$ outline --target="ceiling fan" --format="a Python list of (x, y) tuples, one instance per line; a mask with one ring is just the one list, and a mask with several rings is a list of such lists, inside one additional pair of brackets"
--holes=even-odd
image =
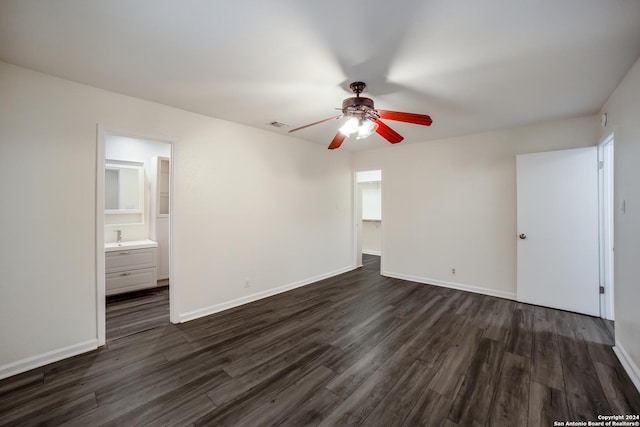
[(349, 86), (356, 96), (347, 98), (343, 101), (340, 115), (309, 124), (290, 130), (289, 133), (297, 131), (312, 126), (344, 117), (349, 118), (340, 129), (327, 149), (334, 149), (339, 148), (345, 139), (355, 133), (357, 139), (365, 138), (376, 132), (393, 144), (401, 142), (404, 138), (379, 119), (385, 119), (427, 126), (432, 125), (432, 118), (427, 115), (392, 111), (375, 109), (373, 99), (359, 96), (367, 86), (364, 82), (353, 82)]

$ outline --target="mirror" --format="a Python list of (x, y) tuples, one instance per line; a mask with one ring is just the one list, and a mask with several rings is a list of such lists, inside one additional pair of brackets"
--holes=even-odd
[(105, 163), (105, 224), (132, 224), (143, 223), (144, 203), (144, 163), (107, 160)]

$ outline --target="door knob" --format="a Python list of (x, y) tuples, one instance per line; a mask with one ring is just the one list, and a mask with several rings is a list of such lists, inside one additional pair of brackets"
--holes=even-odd
[(526, 234), (523, 233), (519, 235), (519, 238), (523, 240), (527, 238)]

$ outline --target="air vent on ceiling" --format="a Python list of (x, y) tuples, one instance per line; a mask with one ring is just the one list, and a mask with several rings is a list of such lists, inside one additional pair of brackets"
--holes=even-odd
[(273, 121), (269, 123), (272, 126), (280, 128), (280, 127), (289, 126), (285, 124), (277, 121)]

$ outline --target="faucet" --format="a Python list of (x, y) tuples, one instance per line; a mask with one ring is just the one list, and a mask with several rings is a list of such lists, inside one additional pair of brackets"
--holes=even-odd
[(120, 230), (115, 230), (115, 231), (117, 235), (117, 241), (118, 245), (120, 245), (122, 241), (122, 231)]

